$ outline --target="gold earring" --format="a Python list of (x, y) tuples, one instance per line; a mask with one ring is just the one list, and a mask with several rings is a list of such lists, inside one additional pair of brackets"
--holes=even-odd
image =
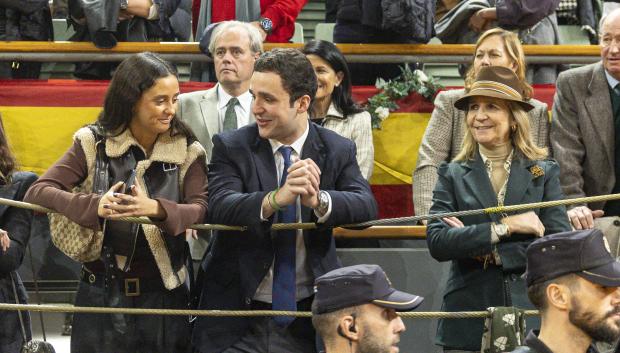
[(517, 128), (517, 126), (516, 125), (512, 125), (511, 128), (511, 129), (513, 133), (516, 132)]

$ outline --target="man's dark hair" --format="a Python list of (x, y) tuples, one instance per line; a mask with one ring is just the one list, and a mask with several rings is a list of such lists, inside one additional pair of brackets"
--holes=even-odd
[(579, 286), (579, 282), (576, 280), (577, 275), (572, 273), (565, 275), (539, 283), (533, 284), (527, 288), (527, 294), (530, 301), (537, 309), (541, 311), (546, 309), (547, 305), (546, 290), (549, 285), (554, 283), (559, 284), (567, 285), (572, 290), (577, 290)]
[(254, 68), (254, 72), (269, 72), (274, 73), (280, 76), (283, 87), (290, 97), (290, 105), (292, 106), (295, 100), (307, 94), (313, 100), (317, 90), (317, 79), (311, 64), (304, 54), (298, 50), (290, 48), (277, 48), (266, 52), (259, 57), (255, 63)]

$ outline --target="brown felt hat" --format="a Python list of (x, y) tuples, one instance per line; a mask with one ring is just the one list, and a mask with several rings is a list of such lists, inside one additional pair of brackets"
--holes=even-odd
[(478, 73), (475, 80), (470, 89), (464, 96), (455, 101), (454, 105), (457, 109), (465, 111), (468, 110), (468, 102), (470, 97), (479, 96), (491, 97), (513, 101), (519, 103), (526, 112), (531, 110), (535, 107), (523, 99), (523, 87), (520, 81), (514, 72), (509, 68), (498, 66), (489, 66), (487, 67), (482, 67)]

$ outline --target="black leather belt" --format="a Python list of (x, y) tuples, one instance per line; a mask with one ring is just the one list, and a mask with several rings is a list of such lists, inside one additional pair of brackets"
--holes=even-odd
[[(114, 275), (119, 282), (119, 287), (126, 297), (131, 297), (140, 296), (141, 293), (161, 291), (166, 290), (160, 277), (148, 278), (144, 278), (123, 276), (121, 271), (115, 271), (118, 273)], [(102, 273), (98, 273), (92, 272), (85, 267), (82, 267), (81, 274), (81, 280), (91, 285), (104, 288), (105, 284), (105, 275)]]

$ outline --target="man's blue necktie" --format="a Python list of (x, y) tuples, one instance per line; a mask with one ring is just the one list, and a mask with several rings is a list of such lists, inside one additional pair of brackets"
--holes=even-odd
[[(295, 259), (296, 253), (296, 230), (277, 231), (274, 237), (274, 250), (275, 254), (273, 283), (272, 290), (272, 310), (296, 311), (296, 263)], [(287, 206), (278, 212), (278, 220), (282, 223), (292, 223), (296, 222), (296, 202)], [(293, 150), (290, 146), (281, 146), (278, 151), (280, 152), (284, 160), (284, 166), (280, 183), (280, 187), (285, 184), (287, 176), (287, 170), (291, 164), (290, 156)], [(295, 317), (275, 316), (274, 321), (279, 325), (284, 327), (290, 324)]]

